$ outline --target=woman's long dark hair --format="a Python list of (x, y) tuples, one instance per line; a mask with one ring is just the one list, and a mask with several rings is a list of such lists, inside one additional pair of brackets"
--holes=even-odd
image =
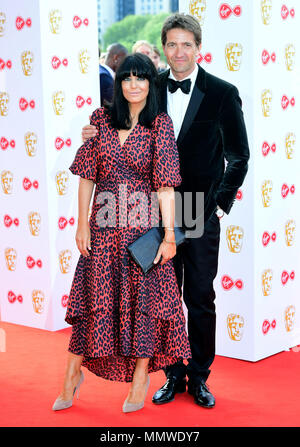
[(145, 107), (143, 109), (139, 115), (139, 123), (146, 127), (151, 128), (155, 118), (159, 112), (158, 76), (157, 71), (153, 63), (149, 57), (140, 53), (135, 53), (135, 54), (127, 56), (122, 63), (116, 73), (114, 88), (114, 94), (112, 103), (105, 106), (110, 117), (112, 126), (117, 129), (131, 129), (131, 121), (128, 103), (123, 94), (122, 87), (122, 81), (131, 75), (147, 79), (149, 82), (149, 91)]

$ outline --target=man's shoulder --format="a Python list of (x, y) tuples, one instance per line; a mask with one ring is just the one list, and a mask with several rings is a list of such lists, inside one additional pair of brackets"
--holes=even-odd
[(209, 91), (221, 93), (225, 93), (230, 90), (233, 91), (231, 92), (237, 91), (237, 87), (233, 84), (225, 80), (205, 71), (206, 83), (206, 89)]

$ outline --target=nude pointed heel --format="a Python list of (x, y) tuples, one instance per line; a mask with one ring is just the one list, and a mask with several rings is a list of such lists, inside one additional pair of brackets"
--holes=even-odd
[(74, 388), (73, 394), (73, 398), (70, 400), (64, 400), (59, 397), (56, 400), (53, 405), (52, 409), (55, 411), (66, 409), (72, 406), (73, 402), (73, 399), (76, 392), (77, 390), (77, 398), (78, 400), (79, 396), (80, 387), (84, 380), (84, 375), (82, 371), (80, 371), (80, 378), (78, 383)]
[(147, 384), (146, 388), (145, 397), (143, 401), (138, 403), (128, 403), (127, 398), (125, 401), (122, 408), (124, 413), (127, 413), (137, 411), (143, 408), (144, 406), (144, 402), (148, 391), (150, 380), (150, 378), (148, 374)]

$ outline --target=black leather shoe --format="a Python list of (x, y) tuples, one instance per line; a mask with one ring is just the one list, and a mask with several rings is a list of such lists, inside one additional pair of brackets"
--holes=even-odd
[(182, 393), (186, 391), (186, 379), (184, 378), (179, 380), (174, 376), (168, 376), (167, 379), (166, 383), (155, 393), (152, 399), (152, 402), (156, 404), (162, 404), (170, 402), (174, 400), (174, 397), (176, 393)]
[(203, 407), (208, 408), (213, 408), (215, 405), (215, 399), (211, 392), (209, 391), (208, 387), (204, 381), (195, 384), (189, 380), (188, 385), (188, 390), (189, 394), (193, 395), (195, 403)]

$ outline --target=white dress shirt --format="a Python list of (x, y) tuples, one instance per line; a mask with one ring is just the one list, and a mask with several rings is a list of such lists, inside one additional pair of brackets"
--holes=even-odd
[[(191, 74), (182, 80), (187, 79), (191, 79), (191, 88), (189, 94), (183, 93), (179, 87), (176, 92), (172, 93), (167, 89), (167, 108), (168, 114), (171, 118), (173, 123), (174, 128), (175, 138), (177, 139), (185, 116), (192, 93), (198, 73), (198, 65), (196, 64), (195, 68)], [(171, 70), (170, 71), (169, 78), (176, 80)]]

